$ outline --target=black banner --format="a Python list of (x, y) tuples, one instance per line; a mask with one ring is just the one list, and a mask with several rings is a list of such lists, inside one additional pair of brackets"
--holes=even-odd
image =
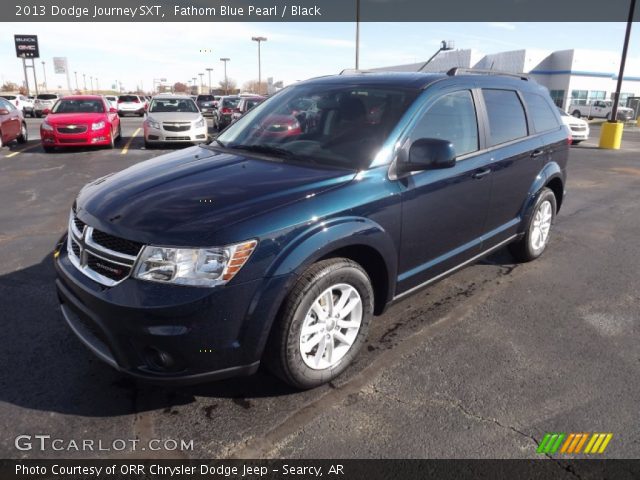
[(517, 480), (552, 479), (594, 479), (637, 480), (640, 476), (640, 460), (582, 460), (545, 458), (538, 460), (187, 460), (183, 461), (167, 460), (0, 460), (0, 479), (5, 480), (21, 479), (30, 480), (139, 480), (162, 479), (180, 480), (207, 479), (309, 479), (314, 478), (360, 480), (388, 480), (392, 479), (413, 480), (437, 479), (442, 480), (502, 479)]
[[(304, 22), (308, 21), (351, 22), (357, 19), (357, 0), (297, 0), (293, 2), (286, 0), (177, 0), (171, 3), (164, 0), (134, 2), (127, 0), (18, 0), (10, 3), (5, 3), (0, 11), (0, 22), (60, 22), (64, 21), (97, 22), (123, 21), (140, 22), (194, 21), (203, 22)], [(365, 22), (512, 21), (589, 22), (626, 21), (629, 10), (629, 0), (620, 0), (604, 3), (599, 0), (454, 0), (438, 1), (412, 0), (359, 0), (359, 20)], [(636, 9), (636, 19), (640, 18), (640, 12)]]

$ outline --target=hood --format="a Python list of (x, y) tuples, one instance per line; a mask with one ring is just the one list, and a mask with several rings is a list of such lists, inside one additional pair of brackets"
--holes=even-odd
[(149, 112), (147, 117), (156, 121), (161, 122), (192, 122), (198, 120), (202, 115), (198, 112), (194, 113), (186, 112)]
[(105, 113), (69, 113), (51, 114), (51, 113), (46, 116), (46, 121), (51, 125), (92, 123), (104, 120), (106, 115)]
[(76, 205), (78, 217), (88, 224), (111, 234), (144, 243), (172, 246), (211, 246), (214, 232), (235, 223), (303, 199), (347, 183), (354, 178), (355, 173), (343, 170), (311, 168), (292, 164), (247, 157), (235, 154), (218, 152), (202, 147), (192, 147), (140, 163), (120, 172), (102, 178), (84, 187), (78, 196)]

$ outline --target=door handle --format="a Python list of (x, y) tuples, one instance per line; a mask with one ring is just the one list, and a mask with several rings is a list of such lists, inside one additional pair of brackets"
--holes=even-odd
[(476, 171), (473, 175), (472, 173), (472, 178), (475, 179), (480, 179), (486, 176), (491, 173), (492, 170), (490, 168), (487, 168)]
[(539, 149), (535, 149), (530, 155), (531, 158), (535, 158), (539, 156), (544, 154), (545, 152), (546, 151)]

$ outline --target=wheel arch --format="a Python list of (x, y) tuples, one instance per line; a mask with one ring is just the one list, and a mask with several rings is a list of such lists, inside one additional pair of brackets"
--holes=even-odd
[(550, 162), (545, 165), (532, 184), (527, 195), (527, 198), (523, 206), (521, 213), (521, 219), (519, 233), (523, 233), (529, 219), (538, 194), (543, 188), (548, 187), (554, 194), (556, 201), (556, 213), (560, 210), (564, 196), (564, 174), (562, 169), (558, 163), (554, 162)]

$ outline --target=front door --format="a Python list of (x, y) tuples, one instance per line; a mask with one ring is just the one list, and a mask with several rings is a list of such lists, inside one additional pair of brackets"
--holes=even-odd
[(402, 235), (399, 259), (399, 273), (396, 294), (400, 294), (442, 274), (480, 253), (482, 246), (482, 238), (490, 199), (491, 185), (490, 156), (480, 152), (480, 138), (474, 96), (470, 90), (458, 90), (445, 93), (425, 105), (425, 111), (415, 124), (405, 145), (409, 145), (418, 138), (438, 138), (451, 141), (456, 151), (456, 165), (450, 168), (422, 171), (399, 178), (402, 194)]

